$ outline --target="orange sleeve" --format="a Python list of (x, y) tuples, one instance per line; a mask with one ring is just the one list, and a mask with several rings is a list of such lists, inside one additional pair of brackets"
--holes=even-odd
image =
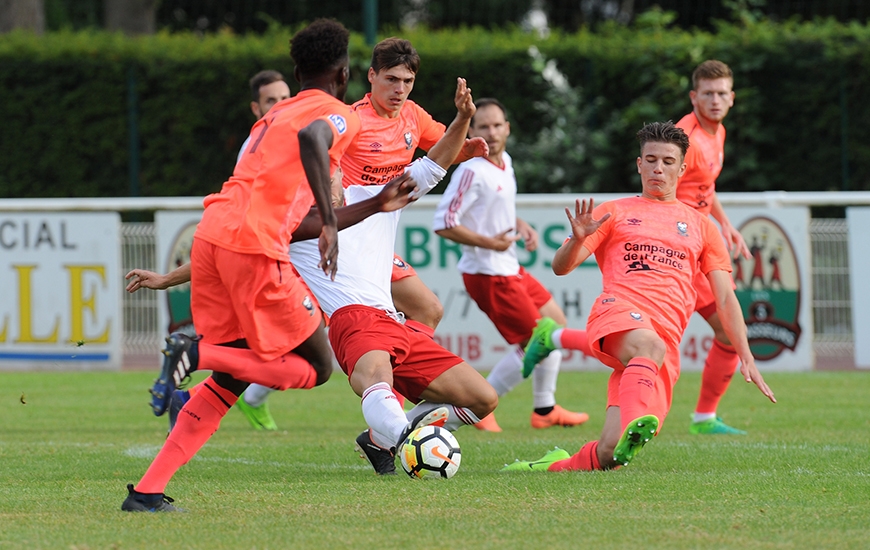
[(418, 147), (427, 151), (439, 141), (446, 131), (445, 125), (434, 120), (430, 114), (418, 105), (414, 104), (416, 112), (419, 131), (420, 131), (420, 138)]
[(722, 270), (730, 273), (732, 269), (731, 261), (723, 240), (716, 226), (710, 221), (708, 217), (704, 216), (701, 218), (704, 223), (702, 224), (705, 247), (700, 258), (700, 268), (703, 273), (706, 274), (714, 270)]

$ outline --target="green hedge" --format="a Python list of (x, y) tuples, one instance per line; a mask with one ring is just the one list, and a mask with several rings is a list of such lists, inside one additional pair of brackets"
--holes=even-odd
[[(643, 122), (679, 118), (689, 110), (688, 92), (692, 67), (706, 58), (720, 58), (735, 69), (736, 104), (727, 120), (726, 166), (719, 180), (721, 190), (795, 190), (870, 189), (870, 60), (870, 27), (832, 22), (721, 24), (714, 34), (667, 29), (668, 14), (652, 13), (632, 28), (613, 26), (590, 32), (541, 38), (515, 30), (492, 32), (476, 29), (405, 33), (424, 58), (412, 98), (447, 124), (453, 118), (452, 92), (457, 75), (467, 77), (476, 97), (497, 96), (509, 107), (513, 130), (512, 149), (524, 191), (627, 191), (637, 189), (635, 133)], [(232, 171), (237, 151), (252, 124), (246, 80), (256, 71), (269, 67), (293, 75), (288, 50), (289, 29), (274, 29), (262, 36), (170, 34), (133, 38), (98, 32), (58, 32), (38, 37), (18, 32), (0, 36), (0, 197), (203, 195), (217, 189)], [(352, 36), (353, 83), (347, 100), (359, 98), (366, 91), (365, 71), (370, 53), (361, 36)], [(556, 94), (528, 53), (533, 44), (567, 77), (571, 87)], [(131, 179), (130, 84), (135, 92), (139, 164), (138, 177)]]

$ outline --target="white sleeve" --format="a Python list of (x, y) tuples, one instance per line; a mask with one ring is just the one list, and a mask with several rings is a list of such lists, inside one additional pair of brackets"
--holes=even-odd
[(411, 196), (416, 200), (431, 191), (443, 178), (446, 174), (446, 170), (426, 156), (424, 156), (411, 163), (406, 169), (410, 174), (417, 185), (417, 191), (413, 192)]
[(478, 189), (474, 184), (475, 174), (473, 170), (461, 165), (452, 175), (449, 183), (434, 214), (433, 225), (433, 231), (452, 228), (461, 225), (461, 218), (472, 206), (477, 199)]
[(245, 140), (242, 145), (238, 153), (237, 158), (237, 164), (241, 161), (242, 157), (244, 154), (250, 141), (250, 134)]

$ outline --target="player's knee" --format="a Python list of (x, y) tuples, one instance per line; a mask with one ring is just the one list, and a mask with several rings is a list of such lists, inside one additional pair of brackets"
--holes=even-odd
[(443, 317), (444, 310), (442, 305), (439, 300), (435, 299), (422, 304), (416, 320), (434, 329), (435, 329)]
[(651, 359), (660, 367), (663, 363), (667, 350), (667, 346), (661, 338), (657, 337), (650, 337), (639, 345), (635, 356), (645, 357)]
[(482, 384), (474, 406), (470, 407), (478, 418), (483, 418), (495, 410), (498, 404), (498, 394), (492, 386), (487, 383), (486, 384)]
[(320, 386), (328, 381), (333, 371), (333, 366), (331, 361), (326, 363), (318, 364), (313, 365), (316, 373), (316, 377), (315, 386)]

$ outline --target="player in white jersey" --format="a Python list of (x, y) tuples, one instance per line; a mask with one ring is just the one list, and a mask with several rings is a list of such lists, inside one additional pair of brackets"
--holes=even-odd
[[(335, 279), (331, 280), (317, 266), (319, 255), (316, 241), (291, 243), (291, 252), (296, 267), (330, 319), (329, 338), (340, 366), (348, 376), (351, 387), (362, 399), (362, 411), (369, 428), (357, 437), (358, 448), (371, 463), (377, 473), (382, 475), (395, 473), (394, 457), (410, 428), (418, 424), (437, 423), (452, 431), (464, 424), (474, 424), (491, 412), (497, 404), (497, 393), (472, 366), (438, 345), (427, 335), (403, 324), (403, 315), (395, 310), (390, 291), (393, 252), (400, 211), (371, 216), (357, 225), (339, 232), (340, 254)], [(458, 111), (456, 118), (438, 143), (430, 149), (428, 156), (417, 160), (408, 167), (421, 195), (432, 189), (441, 179), (463, 145), (469, 122), (475, 111), (473, 101), (463, 79), (459, 79), (455, 101)], [(381, 185), (351, 185), (345, 189), (346, 204), (353, 204), (379, 192)], [(417, 406), (406, 414), (392, 392), (393, 387)]]
[[(515, 347), (495, 365), (487, 379), (501, 397), (523, 381), (523, 349), (531, 336), (537, 320), (547, 316), (563, 326), (566, 322), (565, 315), (547, 290), (518, 263), (516, 241), (522, 237), (527, 250), (535, 250), (538, 239), (537, 232), (515, 214), (517, 186), (510, 155), (504, 149), (510, 130), (504, 106), (493, 98), (484, 98), (476, 102), (477, 110), (470, 125), (469, 136), (485, 138), (489, 147), (489, 157), (472, 159), (459, 165), (443, 195), (434, 217), (434, 229), (439, 235), (462, 245), (462, 255), (457, 266), (469, 295), (492, 321), (504, 339)], [(556, 403), (555, 392), (562, 355), (558, 349), (542, 359), (533, 372), (533, 392), (534, 410), (531, 416), (532, 428), (579, 425), (589, 419), (587, 414), (567, 411)], [(475, 426), (486, 431), (501, 431), (493, 413)]]

